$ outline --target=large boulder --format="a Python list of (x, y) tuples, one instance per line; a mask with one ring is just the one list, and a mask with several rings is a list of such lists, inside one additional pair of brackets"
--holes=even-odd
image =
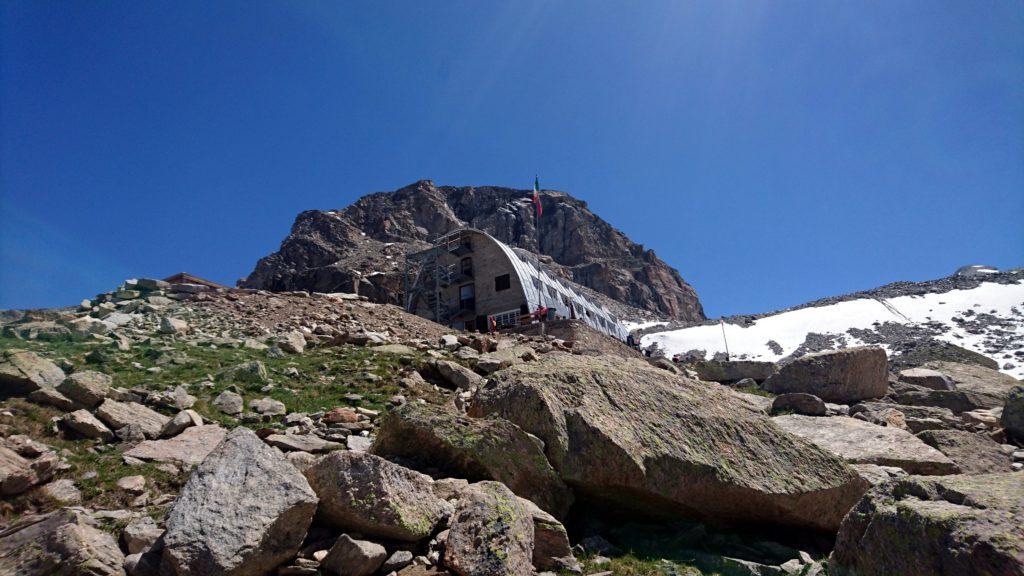
[(1003, 452), (999, 444), (986, 435), (960, 430), (929, 430), (916, 434), (918, 438), (928, 445), (938, 450), (952, 460), (964, 474), (980, 474), (1012, 471), (1011, 460), (1007, 454)]
[(829, 564), (829, 574), (839, 576), (984, 576), (1024, 574), (1024, 540), (1020, 532), (1024, 521), (1024, 476), (1018, 472), (970, 476), (962, 475), (938, 477), (908, 477), (881, 484), (870, 491), (848, 515), (841, 526)]
[(112, 429), (116, 431), (126, 426), (133, 425), (138, 426), (147, 438), (158, 438), (163, 428), (171, 419), (143, 405), (133, 402), (121, 402), (108, 398), (95, 410), (95, 415)]
[(802, 392), (815, 395), (827, 402), (847, 403), (865, 399), (882, 397), (886, 394), (888, 386), (887, 357), (883, 349), (876, 347), (857, 347), (838, 350), (820, 352), (802, 356), (783, 366), (779, 371), (764, 382), (763, 386), (766, 390), (776, 393)]
[(41, 357), (30, 351), (17, 349), (11, 349), (0, 352), (0, 397), (19, 395), (26, 395), (43, 388), (54, 388), (64, 380), (64, 372), (52, 362)]
[(57, 386), (57, 390), (65, 396), (88, 409), (92, 409), (102, 403), (110, 390), (112, 379), (109, 375), (95, 371), (83, 371), (73, 373)]
[(12, 496), (22, 493), (37, 483), (38, 479), (36, 472), (32, 469), (31, 462), (14, 451), (0, 444), (0, 496)]
[(384, 546), (373, 542), (353, 539), (346, 534), (342, 534), (325, 556), (321, 565), (328, 573), (338, 576), (369, 576), (375, 572), (381, 567), (387, 557), (387, 552)]
[(533, 575), (534, 524), (532, 515), (526, 506), (505, 486), (499, 482), (485, 481), (470, 486), (463, 491), (451, 520), (451, 526), (445, 546), (444, 563), (447, 568), (459, 576), (529, 576)]
[(926, 368), (909, 368), (899, 371), (899, 380), (906, 383), (935, 390), (956, 390), (956, 385), (952, 378), (939, 371)]
[(604, 506), (660, 515), (695, 517), (723, 523), (769, 523), (833, 531), (867, 486), (842, 460), (800, 438), (787, 435), (762, 414), (755, 413), (725, 387), (692, 381), (653, 367), (640, 360), (586, 357), (551, 352), (536, 362), (517, 365), (496, 373), (480, 392), (471, 408), (472, 416), (499, 415), (543, 440), (547, 457), (562, 478), (580, 494), (600, 500)]
[(370, 454), (347, 451), (335, 451), (324, 457), (304, 472), (312, 488), (320, 498), (318, 515), (323, 522), (340, 529), (378, 537), (404, 541), (419, 541), (429, 536), (435, 528), (451, 511), (448, 503), (435, 495), (433, 487), (434, 482), (430, 477)]
[(0, 531), (0, 574), (16, 576), (40, 576), (58, 574), (64, 576), (124, 576), (124, 556), (112, 535), (99, 528), (91, 517), (80, 508), (65, 508), (42, 516), (30, 517)]
[(67, 414), (60, 419), (60, 424), (74, 433), (85, 438), (98, 439), (105, 441), (112, 440), (114, 436), (113, 432), (90, 412), (84, 409), (80, 409)]
[(398, 456), (423, 466), (437, 468), (455, 477), (477, 480), (494, 480), (502, 482), (516, 494), (534, 502), (543, 509), (559, 517), (567, 513), (572, 500), (572, 494), (546, 459), (541, 442), (510, 422), (497, 417), (471, 418), (435, 405), (409, 403), (388, 413), (381, 423), (371, 452), (384, 456)]
[(451, 361), (443, 360), (437, 360), (434, 365), (435, 368), (442, 378), (453, 386), (459, 389), (468, 390), (479, 386), (484, 383), (484, 378), (471, 370), (461, 365)]
[(991, 408), (994, 401), (989, 396), (966, 390), (936, 390), (914, 385), (898, 382), (893, 385), (892, 394), (892, 399), (903, 405), (931, 407), (946, 409), (956, 414), (981, 409)]
[(956, 474), (959, 470), (955, 463), (938, 450), (929, 446), (905, 430), (890, 426), (881, 426), (849, 417), (829, 417), (825, 418), (797, 415), (793, 414), (771, 418), (777, 425), (791, 434), (801, 437), (842, 458), (851, 463), (899, 467), (912, 474)]
[(540, 571), (569, 571), (573, 573), (580, 573), (582, 567), (573, 555), (567, 531), (562, 523), (550, 514), (544, 511), (531, 501), (521, 498), (520, 502), (529, 512), (532, 518), (534, 527), (534, 541), (532, 561), (535, 568)]
[(775, 364), (771, 362), (738, 360), (734, 361), (706, 360), (700, 360), (687, 366), (695, 371), (701, 380), (732, 384), (748, 377), (758, 383), (763, 382), (776, 373), (777, 369)]
[(801, 393), (786, 393), (775, 397), (772, 402), (771, 409), (772, 413), (783, 413), (788, 412), (810, 416), (825, 416), (827, 413), (827, 407), (823, 400), (811, 394)]
[(265, 444), (250, 430), (240, 427), (231, 431), (192, 474), (167, 517), (163, 556), (165, 564), (178, 576), (245, 574), (257, 576), (274, 573), (278, 565), (295, 556), (310, 526), (318, 501), (306, 480), (277, 450)]
[(212, 424), (188, 427), (183, 432), (172, 438), (160, 440), (145, 440), (125, 452), (125, 456), (145, 461), (168, 463), (190, 467), (195, 466), (203, 462), (211, 452), (219, 445), (226, 435), (226, 431), (218, 425)]
[(1014, 387), (1020, 384), (1018, 380), (996, 370), (973, 364), (965, 364), (953, 362), (936, 361), (925, 364), (925, 368), (940, 372), (952, 380), (955, 386), (955, 390), (936, 390), (919, 386), (897, 389), (896, 399), (903, 404), (945, 407), (957, 413), (980, 409), (988, 409), (1003, 406)]
[(269, 376), (265, 366), (262, 362), (253, 360), (241, 363), (225, 369), (217, 374), (218, 381), (247, 383), (254, 384), (264, 384), (269, 382)]
[(1018, 441), (1024, 443), (1024, 386), (1016, 386), (1009, 393), (1005, 403), (1001, 417), (1001, 424), (1009, 435)]

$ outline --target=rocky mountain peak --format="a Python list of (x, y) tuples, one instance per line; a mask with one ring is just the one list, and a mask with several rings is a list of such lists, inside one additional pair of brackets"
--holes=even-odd
[(555, 272), (610, 299), (604, 302), (627, 316), (649, 315), (684, 321), (704, 320), (703, 310), (694, 289), (677, 272), (650, 250), (636, 243), (591, 211), (585, 202), (562, 191), (542, 190), (543, 215), (538, 224), (531, 201), (532, 191), (494, 186), (438, 186), (429, 180), (421, 180), (391, 192), (370, 193), (341, 211), (307, 211), (300, 214), (279, 251), (259, 261), (253, 273), (239, 283), (244, 287), (274, 290), (359, 291), (377, 301), (395, 303), (401, 286), (401, 262), (406, 252), (424, 247), (429, 240), (447, 232), (467, 226), (483, 230), (506, 244), (532, 252), (548, 263)]

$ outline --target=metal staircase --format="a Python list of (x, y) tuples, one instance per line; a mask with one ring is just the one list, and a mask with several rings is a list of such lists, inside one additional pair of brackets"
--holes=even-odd
[(433, 246), (426, 250), (408, 255), (406, 259), (406, 268), (404, 279), (403, 303), (407, 311), (415, 313), (419, 304), (422, 300), (434, 314), (434, 320), (439, 324), (448, 325), (452, 314), (457, 313), (448, 302), (437, 297), (441, 290), (453, 284), (462, 277), (457, 263), (443, 264), (441, 259), (448, 254), (459, 256), (469, 253), (471, 249), (466, 240), (469, 236), (460, 231), (456, 231), (447, 234), (433, 241)]

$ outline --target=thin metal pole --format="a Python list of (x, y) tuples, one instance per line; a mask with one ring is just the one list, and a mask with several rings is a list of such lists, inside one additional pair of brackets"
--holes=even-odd
[(727, 361), (731, 358), (730, 354), (726, 336), (724, 324), (724, 319), (720, 319), (720, 324), (721, 328), (726, 351), (726, 359)]
[(440, 311), (440, 301), (439, 278), (440, 271), (439, 268), (439, 255), (435, 248), (434, 263), (434, 285), (435, 307), (435, 321), (441, 324)]

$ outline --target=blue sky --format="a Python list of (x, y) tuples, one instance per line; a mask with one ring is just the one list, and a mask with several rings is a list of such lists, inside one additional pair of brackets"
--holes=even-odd
[(163, 276), (183, 270), (229, 283), (249, 273), (258, 258), (276, 249), (300, 210), (342, 208), (367, 192), (390, 190), (426, 177), (440, 184), (530, 187), (537, 172), (544, 187), (569, 191), (636, 241), (652, 248), (696, 287), (709, 315), (764, 311), (893, 281), (940, 278), (966, 263), (1024, 266), (1024, 3), (995, 1), (935, 2), (655, 2), (371, 2), (59, 2), (11, 0), (0, 6), (0, 308), (66, 305), (113, 287), (126, 277)]

